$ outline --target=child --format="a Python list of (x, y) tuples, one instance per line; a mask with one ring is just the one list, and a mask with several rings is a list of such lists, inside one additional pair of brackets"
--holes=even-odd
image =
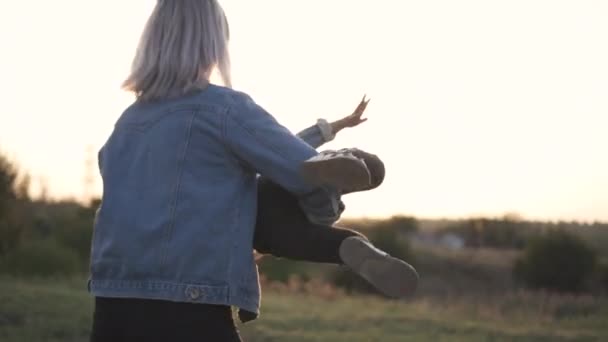
[[(386, 296), (397, 298), (413, 295), (417, 286), (418, 276), (414, 268), (405, 262), (395, 258), (376, 248), (360, 233), (347, 229), (332, 227), (332, 223), (337, 219), (345, 208), (337, 195), (339, 207), (334, 216), (330, 213), (326, 218), (308, 214), (302, 208), (297, 198), (276, 184), (261, 176), (258, 187), (258, 213), (254, 238), (254, 247), (258, 252), (296, 260), (344, 265), (364, 278)], [(302, 174), (313, 182), (339, 188), (342, 194), (355, 191), (369, 190), (378, 187), (383, 181), (385, 172), (383, 163), (377, 156), (355, 149), (323, 152), (302, 165)], [(331, 124), (319, 119), (318, 124), (298, 134), (315, 148), (332, 139), (343, 128), (356, 126), (367, 119), (360, 119), (368, 103), (364, 98), (353, 114)], [(251, 313), (240, 311), (241, 321), (246, 321), (256, 318)]]

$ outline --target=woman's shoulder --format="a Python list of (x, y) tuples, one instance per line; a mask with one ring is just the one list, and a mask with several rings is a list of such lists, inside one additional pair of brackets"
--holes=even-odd
[(201, 99), (206, 102), (208, 101), (227, 108), (230, 113), (241, 115), (250, 111), (258, 111), (263, 110), (253, 99), (250, 95), (245, 92), (218, 85), (211, 84), (205, 90), (200, 93)]
[(202, 94), (207, 95), (215, 99), (216, 101), (223, 102), (229, 105), (246, 105), (254, 102), (250, 95), (245, 92), (219, 85), (211, 84)]

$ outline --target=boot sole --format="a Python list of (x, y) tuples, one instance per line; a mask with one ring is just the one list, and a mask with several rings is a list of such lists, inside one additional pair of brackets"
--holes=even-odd
[(341, 190), (347, 191), (351, 191), (369, 188), (371, 183), (369, 172), (363, 162), (356, 159), (335, 157), (330, 159), (315, 161), (305, 161), (301, 166), (301, 174), (309, 183), (320, 186), (329, 185)]
[(369, 245), (360, 238), (348, 238), (342, 242), (340, 249), (340, 255), (344, 263), (356, 273), (360, 275), (365, 279), (384, 295), (393, 298), (403, 298), (412, 296), (416, 291), (418, 283), (419, 277), (415, 269), (407, 263), (399, 259), (393, 257)]

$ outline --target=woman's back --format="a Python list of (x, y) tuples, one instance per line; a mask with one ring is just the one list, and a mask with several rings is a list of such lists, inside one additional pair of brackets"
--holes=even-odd
[(96, 221), (91, 264), (91, 290), (95, 295), (162, 299), (235, 305), (256, 313), (258, 305), (257, 275), (252, 254), (252, 240), (256, 209), (256, 175), (258, 171), (272, 176), (294, 192), (306, 193), (312, 189), (297, 177), (297, 164), (316, 153), (311, 147), (295, 138), (246, 95), (227, 88), (211, 85), (205, 89), (171, 100), (134, 104), (125, 111), (118, 121), (112, 134), (100, 152), (100, 167), (104, 185), (103, 201)]

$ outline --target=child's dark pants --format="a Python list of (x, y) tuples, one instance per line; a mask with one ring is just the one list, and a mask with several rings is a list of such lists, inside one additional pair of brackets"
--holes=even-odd
[(339, 248), (342, 241), (351, 236), (360, 236), (360, 234), (351, 230), (310, 223), (300, 208), (296, 197), (274, 183), (262, 178), (259, 182), (258, 199), (258, 213), (254, 239), (254, 248), (260, 253), (296, 260), (323, 263), (341, 264), (339, 253)]
[[(254, 247), (258, 252), (295, 260), (325, 263), (341, 264), (339, 249), (341, 242), (348, 237), (363, 235), (351, 230), (311, 223), (300, 208), (296, 197), (274, 183), (263, 177), (259, 179), (258, 194), (258, 209), (254, 240)], [(384, 180), (385, 173), (384, 164), (377, 156), (355, 149), (352, 153), (364, 160), (371, 174), (371, 189), (378, 187)]]

